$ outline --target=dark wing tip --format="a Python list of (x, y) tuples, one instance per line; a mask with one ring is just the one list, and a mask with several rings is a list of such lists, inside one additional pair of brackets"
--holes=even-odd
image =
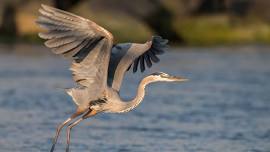
[[(164, 53), (168, 48), (168, 42), (170, 42), (166, 39), (164, 39), (160, 36), (152, 36), (152, 44), (150, 48), (144, 53), (135, 60), (133, 64), (133, 73), (137, 72), (137, 69), (140, 68), (140, 71), (143, 72), (145, 71), (146, 67), (150, 68), (151, 67), (153, 62), (156, 63), (160, 61), (160, 58), (159, 60), (158, 55), (160, 55)], [(139, 64), (140, 62), (140, 66)], [(128, 69), (129, 71), (129, 68)]]
[(169, 39), (168, 41), (168, 39), (164, 39), (160, 36), (153, 36), (152, 39), (152, 47), (161, 48), (159, 49), (164, 49), (165, 47), (165, 50), (168, 46)]

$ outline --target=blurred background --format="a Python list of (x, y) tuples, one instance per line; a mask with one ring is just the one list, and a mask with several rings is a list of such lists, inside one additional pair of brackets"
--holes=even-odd
[[(69, 69), (70, 62), (54, 54), (43, 45), (43, 40), (38, 38), (37, 33), (42, 30), (35, 24), (41, 3), (70, 11), (96, 22), (110, 31), (114, 36), (115, 43), (124, 42), (144, 42), (150, 39), (152, 35), (159, 35), (170, 40), (171, 46), (165, 54), (160, 56), (161, 61), (143, 73), (137, 73), (127, 72), (120, 94), (124, 99), (131, 98), (135, 95), (138, 83), (143, 77), (153, 72), (160, 71), (189, 78), (190, 82), (183, 83), (157, 83), (147, 87), (145, 100), (134, 110), (125, 114), (101, 114), (83, 122), (72, 130), (71, 139), (71, 150), (83, 152), (95, 151), (100, 152), (215, 152), (270, 152), (270, 46), (270, 1), (264, 0), (117, 0), (0, 0), (0, 152), (48, 152), (50, 148), (57, 124), (63, 121), (74, 112), (75, 107), (71, 99), (62, 88), (69, 88), (74, 86)], [(63, 151), (65, 147), (65, 134), (63, 131), (55, 152)]]
[(154, 34), (163, 36), (171, 40), (174, 44), (181, 45), (199, 45), (236, 44), (249, 44), (253, 43), (266, 44), (270, 44), (270, 9), (269, 11), (270, 2), (263, 0), (137, 0), (132, 2), (125, 0), (64, 0), (66, 1), (56, 0), (0, 0), (0, 42), (10, 42), (19, 41), (36, 43), (40, 41), (36, 33), (40, 30), (35, 23), (38, 13), (38, 9), (42, 3), (56, 7), (65, 10), (73, 12), (84, 17), (92, 20), (105, 27), (115, 35), (117, 42), (132, 41), (143, 41), (148, 40), (150, 36)]

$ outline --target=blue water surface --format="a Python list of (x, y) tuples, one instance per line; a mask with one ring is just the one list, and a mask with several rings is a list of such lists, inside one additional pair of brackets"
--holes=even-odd
[[(71, 150), (83, 152), (206, 152), (270, 152), (270, 48), (261, 46), (248, 46), (246, 47), (189, 48), (174, 49), (163, 55), (160, 63), (155, 65), (144, 74), (136, 74), (128, 73), (121, 91), (122, 98), (132, 98), (135, 94), (139, 80), (149, 73), (160, 71), (189, 78), (190, 82), (180, 83), (156, 83), (147, 87), (147, 94), (143, 102), (131, 112), (123, 114), (100, 114), (83, 122), (72, 130), (71, 139)], [(55, 132), (56, 125), (63, 121), (74, 112), (75, 107), (71, 99), (61, 88), (65, 88), (74, 86), (69, 69), (69, 62), (57, 56), (45, 53), (41, 55), (34, 54), (12, 53), (0, 53), (0, 152), (48, 152)], [(56, 147), (55, 152), (65, 151), (65, 133), (63, 131)], [(50, 52), (44, 48), (35, 47), (36, 51)]]

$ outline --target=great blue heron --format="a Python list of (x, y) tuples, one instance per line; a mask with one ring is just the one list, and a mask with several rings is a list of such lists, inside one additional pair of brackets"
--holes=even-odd
[[(70, 136), (70, 129), (83, 120), (102, 112), (115, 113), (122, 113), (127, 112), (138, 106), (145, 96), (145, 87), (150, 83), (160, 81), (165, 81), (169, 82), (176, 81), (186, 81), (187, 79), (181, 77), (171, 76), (162, 72), (156, 72), (142, 79), (139, 84), (137, 94), (135, 98), (129, 101), (123, 101), (120, 96), (119, 93), (122, 81), (126, 71), (133, 65), (133, 72), (136, 72), (139, 65), (142, 72), (145, 70), (145, 62), (148, 67), (152, 67), (152, 62), (157, 62), (160, 60), (156, 55), (162, 54), (167, 46), (168, 41), (158, 36), (153, 36), (151, 41), (149, 41), (143, 44), (133, 43), (125, 43), (113, 45), (113, 38), (112, 34), (95, 23), (89, 20), (68, 12), (44, 5), (39, 9), (40, 15), (36, 23), (48, 30), (47, 32), (38, 34), (41, 38), (46, 39), (45, 45), (52, 50), (53, 53), (61, 55), (72, 60), (72, 64), (70, 70), (72, 71), (73, 79), (77, 82), (78, 86), (65, 90), (70, 95), (77, 106), (77, 111), (57, 127), (56, 133), (51, 150), (53, 152), (60, 132), (63, 127), (69, 123), (67, 128), (67, 144), (66, 151), (69, 152)], [(79, 118), (71, 124), (70, 122), (76, 118)]]

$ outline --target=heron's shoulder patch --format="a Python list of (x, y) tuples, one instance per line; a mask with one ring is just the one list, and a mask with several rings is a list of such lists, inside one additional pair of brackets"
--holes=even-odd
[(90, 101), (89, 106), (93, 106), (103, 104), (107, 102), (108, 101), (107, 98), (101, 98), (99, 99)]

